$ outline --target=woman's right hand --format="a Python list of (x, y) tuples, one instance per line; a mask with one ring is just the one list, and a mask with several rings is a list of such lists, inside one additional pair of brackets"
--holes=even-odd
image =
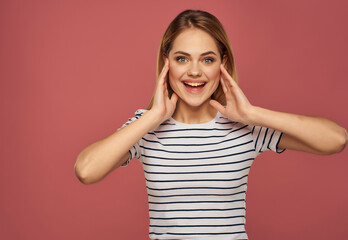
[(167, 86), (168, 82), (169, 62), (168, 58), (165, 59), (165, 64), (159, 76), (156, 86), (156, 88), (154, 96), (154, 101), (152, 107), (149, 111), (150, 111), (156, 114), (160, 120), (161, 123), (170, 118), (173, 114), (175, 110), (178, 97), (176, 93), (172, 94), (171, 98), (169, 98), (168, 90)]

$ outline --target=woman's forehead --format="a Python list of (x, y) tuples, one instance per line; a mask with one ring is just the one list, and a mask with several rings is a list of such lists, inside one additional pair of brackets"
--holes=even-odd
[(219, 54), (217, 45), (215, 40), (211, 35), (204, 31), (196, 28), (192, 29), (189, 29), (185, 30), (178, 35), (175, 40), (174, 39), (172, 50), (171, 48), (171, 53), (176, 53), (174, 52), (181, 51), (186, 52), (193, 55), (194, 54), (199, 54), (211, 51), (215, 52), (217, 56)]

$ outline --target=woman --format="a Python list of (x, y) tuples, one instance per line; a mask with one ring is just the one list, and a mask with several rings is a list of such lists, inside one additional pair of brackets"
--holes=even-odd
[(347, 143), (346, 131), (335, 123), (322, 117), (312, 117), (274, 111), (251, 105), (237, 84), (237, 76), (232, 51), (227, 35), (218, 19), (209, 13), (202, 11), (186, 10), (178, 15), (171, 23), (163, 35), (158, 54), (157, 73), (158, 77), (155, 92), (147, 110), (139, 109), (134, 117), (124, 124), (122, 128), (108, 137), (92, 144), (84, 149), (79, 155), (74, 169), (80, 181), (86, 184), (97, 182), (117, 167), (128, 164), (129, 160), (137, 158), (143, 163), (149, 200), (150, 222), (150, 239), (247, 239), (245, 228), (245, 202), (248, 172), (254, 159), (262, 151), (271, 150), (279, 153), (287, 149), (297, 150), (318, 154), (330, 154), (342, 151)]

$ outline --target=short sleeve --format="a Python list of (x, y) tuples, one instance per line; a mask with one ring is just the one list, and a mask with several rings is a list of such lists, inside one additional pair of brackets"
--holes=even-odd
[(269, 128), (258, 126), (254, 126), (252, 129), (252, 134), (254, 142), (254, 147), (256, 152), (259, 153), (269, 150), (273, 151), (277, 153), (282, 153), (285, 149), (278, 148), (278, 145), (280, 141), (283, 134), (281, 131), (276, 130)]
[[(141, 152), (139, 144), (139, 142), (138, 142), (130, 149), (129, 150), (130, 156), (128, 160), (124, 163), (123, 162), (122, 166), (126, 166), (129, 164), (130, 160), (137, 158), (138, 160), (141, 156)], [(143, 109), (139, 109), (135, 112), (135, 116), (131, 118), (129, 118), (127, 122), (122, 125), (118, 130), (126, 126), (132, 122), (140, 118), (147, 110)]]

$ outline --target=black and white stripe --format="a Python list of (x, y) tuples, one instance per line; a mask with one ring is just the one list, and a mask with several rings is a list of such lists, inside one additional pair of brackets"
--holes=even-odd
[[(180, 123), (171, 118), (144, 136), (129, 150), (130, 158), (124, 165), (128, 164), (131, 159), (138, 158), (143, 164), (148, 195), (150, 221), (149, 234), (151, 239), (248, 239), (245, 230), (245, 200), (247, 188), (247, 180), (250, 168), (255, 157), (263, 151), (271, 150), (280, 153), (284, 149), (277, 149), (277, 145), (282, 135), (279, 131), (263, 127), (246, 125), (229, 120), (218, 113), (215, 119), (207, 123), (199, 124), (188, 124)], [(133, 117), (122, 126), (125, 126), (139, 118), (146, 110), (139, 109)]]

